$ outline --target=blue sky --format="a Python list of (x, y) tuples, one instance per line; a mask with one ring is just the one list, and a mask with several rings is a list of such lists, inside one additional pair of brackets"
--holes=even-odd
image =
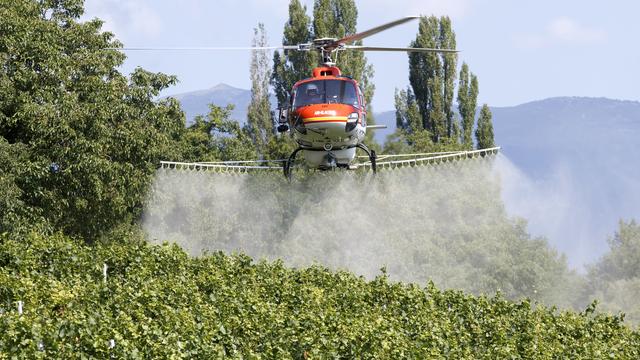
[[(356, 0), (359, 11), (359, 31), (406, 15), (423, 14), (450, 15), (457, 37), (458, 49), (462, 50), (459, 59), (467, 62), (480, 81), (480, 102), (495, 106), (507, 106), (554, 96), (593, 96), (640, 101), (640, 49), (637, 45), (640, 32), (640, 1), (632, 0), (609, 1), (547, 0), (530, 1), (486, 0)], [(86, 18), (98, 17), (106, 21), (105, 28), (113, 32), (128, 47), (179, 46), (250, 46), (253, 29), (259, 21), (265, 24), (270, 45), (280, 44), (289, 0), (181, 0), (86, 0)], [(220, 52), (150, 53), (131, 53), (123, 69), (127, 73), (137, 66), (178, 76), (181, 83), (165, 92), (171, 94), (208, 88), (222, 82), (240, 88), (250, 88), (249, 69), (250, 53), (241, 51)], [(368, 58), (375, 68), (376, 93), (373, 101), (374, 111), (392, 110), (394, 88), (404, 88), (408, 83), (408, 65), (406, 55), (401, 53), (376, 54), (368, 53)], [(367, 45), (407, 46), (417, 31), (417, 22), (400, 26), (365, 40)], [(310, 14), (314, 1), (304, 0)]]

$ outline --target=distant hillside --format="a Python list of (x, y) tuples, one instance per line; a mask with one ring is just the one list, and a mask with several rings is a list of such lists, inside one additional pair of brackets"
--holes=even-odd
[[(221, 83), (208, 89), (201, 90), (177, 94), (169, 96), (179, 100), (186, 115), (189, 123), (198, 115), (203, 115), (207, 114), (209, 110), (208, 105), (213, 104), (220, 106), (225, 106), (233, 103), (235, 107), (231, 117), (242, 124), (246, 121), (247, 109), (251, 100), (251, 90), (236, 88), (226, 84)], [(271, 102), (275, 107), (277, 103), (274, 97)]]
[(616, 161), (627, 157), (630, 150), (638, 150), (640, 130), (640, 102), (615, 100), (602, 98), (566, 97), (559, 97), (526, 103), (512, 107), (500, 107), (492, 108), (496, 138), (499, 144), (515, 159), (519, 159), (526, 167), (527, 171), (536, 176), (549, 171), (553, 164), (551, 159), (568, 158), (588, 158), (593, 165), (596, 158), (608, 161)]
[(577, 264), (597, 258), (606, 248), (605, 238), (616, 228), (619, 219), (640, 218), (640, 102), (615, 100), (603, 98), (557, 97), (523, 104), (518, 106), (492, 108), (496, 140), (509, 160), (525, 174), (526, 178), (521, 178), (515, 183), (508, 184), (507, 205), (516, 213), (530, 220), (530, 229), (535, 233), (546, 236), (562, 251), (568, 254), (571, 262)]

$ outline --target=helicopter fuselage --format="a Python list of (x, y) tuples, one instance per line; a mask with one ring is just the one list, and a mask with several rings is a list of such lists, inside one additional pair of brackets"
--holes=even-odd
[(313, 69), (313, 77), (302, 80), (295, 84), (292, 91), (289, 124), (294, 138), (303, 153), (307, 166), (313, 168), (326, 169), (336, 167), (349, 167), (354, 161), (357, 147), (361, 146), (366, 134), (366, 107), (362, 90), (356, 81), (346, 76), (342, 76), (339, 69), (334, 66), (326, 66)]

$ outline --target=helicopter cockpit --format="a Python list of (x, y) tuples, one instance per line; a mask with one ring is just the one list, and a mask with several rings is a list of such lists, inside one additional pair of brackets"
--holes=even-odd
[(360, 107), (359, 99), (357, 89), (354, 83), (348, 80), (335, 80), (316, 80), (303, 83), (298, 86), (294, 91), (293, 107), (294, 109), (314, 104), (344, 104), (351, 105), (358, 108)]

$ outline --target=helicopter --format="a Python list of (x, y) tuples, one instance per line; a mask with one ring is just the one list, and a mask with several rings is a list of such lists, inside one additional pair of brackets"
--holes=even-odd
[(295, 82), (292, 90), (288, 107), (279, 110), (279, 132), (291, 131), (298, 146), (283, 165), (286, 178), (291, 178), (291, 168), (298, 152), (303, 152), (305, 162), (308, 167), (324, 170), (335, 168), (357, 169), (355, 163), (357, 147), (367, 154), (373, 173), (377, 170), (375, 151), (367, 147), (364, 141), (367, 130), (379, 129), (386, 126), (368, 125), (366, 106), (363, 91), (356, 80), (341, 73), (334, 60), (340, 51), (384, 51), (457, 53), (457, 50), (449, 49), (373, 47), (349, 44), (420, 17), (409, 16), (354, 34), (339, 39), (333, 38), (321, 38), (305, 44), (300, 44), (293, 50), (304, 51), (319, 51), (321, 64), (312, 70), (312, 77)]
[[(367, 125), (367, 108), (362, 88), (355, 79), (342, 73), (335, 60), (342, 51), (379, 51), (454, 54), (459, 50), (448, 49), (405, 47), (382, 47), (355, 45), (353, 43), (391, 28), (419, 18), (421, 16), (407, 16), (361, 32), (340, 38), (319, 38), (303, 44), (259, 47), (209, 47), (187, 48), (115, 48), (119, 50), (251, 50), (317, 51), (320, 55), (320, 64), (313, 69), (310, 77), (296, 82), (293, 86), (286, 105), (278, 110), (277, 132), (290, 134), (298, 146), (287, 159), (269, 160), (203, 162), (189, 163), (166, 161), (161, 162), (161, 168), (214, 169), (227, 171), (274, 170), (283, 170), (285, 176), (290, 182), (297, 154), (302, 152), (306, 169), (330, 170), (338, 168), (352, 170), (363, 167), (368, 168), (375, 174), (379, 166), (400, 166), (451, 160), (497, 153), (499, 148), (465, 151), (377, 156), (375, 151), (366, 146), (364, 142), (367, 131), (387, 127), (383, 125)], [(364, 163), (356, 153), (356, 149), (361, 149), (366, 154)], [(268, 163), (280, 163), (279, 167)]]

